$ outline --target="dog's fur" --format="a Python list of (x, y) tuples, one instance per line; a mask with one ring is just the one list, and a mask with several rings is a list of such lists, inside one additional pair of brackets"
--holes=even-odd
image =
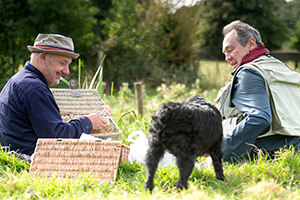
[(151, 126), (149, 130), (150, 134), (148, 139), (149, 145), (146, 156), (147, 178), (145, 183), (145, 187), (152, 191), (154, 186), (153, 181), (154, 175), (160, 160), (163, 156), (166, 149), (167, 150), (176, 157), (180, 175), (177, 185), (177, 189), (187, 188), (187, 181), (193, 169), (197, 157), (208, 153), (212, 159), (216, 177), (221, 180), (224, 180), (224, 176), (223, 172), (222, 163), (223, 154), (221, 150), (222, 144), (222, 119), (219, 111), (211, 102), (199, 96), (195, 96), (188, 99), (182, 103), (170, 102), (161, 105), (152, 118)]

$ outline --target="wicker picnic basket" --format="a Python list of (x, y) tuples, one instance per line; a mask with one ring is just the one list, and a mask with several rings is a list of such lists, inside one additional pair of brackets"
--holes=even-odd
[(128, 146), (124, 145), (119, 141), (88, 140), (72, 139), (38, 139), (31, 166), (29, 171), (37, 175), (46, 177), (71, 178), (88, 174), (99, 179), (99, 182), (105, 182), (114, 183), (117, 177), (118, 167), (120, 162), (127, 162), (129, 150)]
[[(92, 113), (101, 113), (101, 109), (104, 104), (96, 89), (61, 89), (51, 88), (51, 91), (59, 107), (63, 122), (67, 122), (73, 119), (77, 119), (81, 116), (86, 115)], [(119, 134), (120, 136), (121, 131), (111, 116), (107, 116), (109, 120), (109, 125), (102, 130), (93, 131), (91, 134), (92, 135), (102, 139), (107, 139), (118, 140)]]

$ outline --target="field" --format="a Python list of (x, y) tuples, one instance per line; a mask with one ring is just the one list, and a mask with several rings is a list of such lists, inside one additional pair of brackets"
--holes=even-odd
[[(300, 156), (291, 149), (278, 152), (275, 159), (271, 160), (261, 152), (256, 160), (224, 165), (225, 181), (220, 181), (216, 179), (212, 168), (195, 168), (189, 180), (189, 189), (178, 192), (175, 187), (178, 176), (177, 167), (162, 167), (157, 170), (155, 180), (155, 188), (152, 195), (142, 187), (146, 177), (145, 165), (139, 163), (127, 164), (122, 164), (119, 168), (117, 180), (114, 185), (106, 184), (100, 184), (98, 180), (88, 175), (74, 179), (41, 178), (29, 173), (29, 164), (20, 161), (0, 150), (0, 199), (197, 199), (300, 199), (300, 190), (299, 186), (300, 174)], [(141, 130), (147, 134), (152, 114), (161, 103), (170, 100), (181, 101), (192, 95), (199, 94), (213, 101), (219, 89), (225, 81), (230, 81), (231, 67), (223, 62), (200, 61), (199, 66), (199, 78), (190, 88), (183, 84), (174, 84), (169, 87), (162, 85), (154, 92), (149, 92), (144, 87), (144, 116), (135, 116), (136, 108), (133, 91), (125, 86), (115, 94), (103, 96), (104, 101), (111, 106), (113, 117), (123, 131), (119, 139), (128, 145), (127, 136), (134, 131)], [(200, 163), (205, 158), (199, 158)]]

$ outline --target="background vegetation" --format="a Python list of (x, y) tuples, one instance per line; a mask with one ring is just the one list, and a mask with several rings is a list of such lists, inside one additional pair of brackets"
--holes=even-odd
[[(128, 82), (131, 88), (134, 81), (142, 81), (149, 87), (156, 87), (163, 83), (169, 84), (175, 81), (188, 84), (192, 83), (199, 77), (195, 77), (199, 53), (220, 54), (222, 37), (221, 32), (223, 26), (233, 20), (240, 19), (251, 24), (259, 30), (267, 47), (271, 50), (293, 48), (299, 50), (300, 30), (299, 26), (300, 0), (287, 1), (283, 0), (250, 0), (246, 1), (240, 0), (202, 0), (191, 6), (176, 7), (181, 1), (177, 0), (70, 0), (60, 1), (56, 0), (0, 0), (0, 89), (9, 78), (20, 69), (29, 57), (28, 45), (32, 45), (34, 40), (38, 33), (58, 33), (72, 37), (75, 43), (76, 50), (81, 56), (83, 71), (82, 76), (91, 79), (101, 61), (102, 55), (107, 54), (104, 67), (104, 79), (109, 85), (113, 82), (117, 90), (123, 82)], [(72, 66), (71, 73), (66, 79), (70, 80), (78, 75), (76, 60)]]

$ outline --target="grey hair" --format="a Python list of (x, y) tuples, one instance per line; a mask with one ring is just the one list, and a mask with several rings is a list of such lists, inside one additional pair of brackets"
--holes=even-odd
[(233, 30), (236, 30), (237, 36), (237, 41), (243, 46), (245, 46), (248, 41), (253, 37), (256, 41), (257, 45), (262, 44), (263, 46), (263, 44), (259, 31), (248, 24), (240, 21), (241, 20), (237, 20), (230, 23), (224, 27), (222, 32), (223, 36), (224, 36)]

